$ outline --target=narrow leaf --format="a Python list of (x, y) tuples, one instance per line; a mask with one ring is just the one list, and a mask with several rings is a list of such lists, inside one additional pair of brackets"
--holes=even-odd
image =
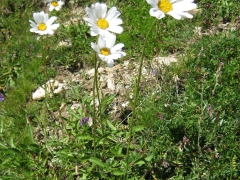
[(135, 126), (137, 127), (133, 127), (133, 132), (135, 132), (142, 131), (144, 128), (144, 126)]
[(107, 123), (109, 127), (113, 130), (117, 130), (116, 127), (114, 127), (112, 123), (108, 120), (107, 119)]
[(146, 163), (142, 160), (140, 160), (135, 163), (133, 164), (140, 165), (144, 164)]
[(115, 170), (117, 171), (113, 171), (113, 175), (120, 176), (124, 174), (124, 172), (120, 170)]
[(77, 135), (77, 139), (84, 140), (93, 140), (94, 138), (89, 135), (79, 135), (78, 137)]
[(97, 165), (101, 167), (105, 167), (106, 165), (99, 159), (95, 157), (90, 157), (89, 161), (92, 162), (92, 163)]
[(154, 156), (152, 155), (149, 156), (144, 159), (147, 161), (151, 161)]

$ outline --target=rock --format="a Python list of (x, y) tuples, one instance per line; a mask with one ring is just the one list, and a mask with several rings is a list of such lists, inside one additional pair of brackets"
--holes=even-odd
[(70, 108), (73, 110), (75, 110), (81, 108), (82, 108), (82, 104), (78, 103), (74, 103)]
[(39, 100), (44, 99), (45, 95), (45, 91), (42, 87), (38, 87), (36, 91), (33, 93), (32, 94), (32, 99), (35, 100)]
[(170, 65), (170, 63), (175, 62), (177, 62), (177, 59), (174, 57), (168, 56), (170, 57), (156, 57), (154, 60), (153, 64), (152, 65), (156, 67), (154, 68), (160, 67), (160, 65)]
[(32, 99), (35, 100), (41, 100), (45, 98), (46, 94), (46, 92), (48, 93), (51, 98), (53, 95), (54, 94), (60, 93), (64, 90), (66, 85), (63, 83), (59, 83), (59, 81), (55, 80), (49, 80), (45, 85), (41, 85), (43, 86), (37, 88), (35, 92), (32, 93)]
[(108, 78), (107, 81), (107, 86), (110, 90), (114, 91), (115, 89), (114, 79), (110, 78)]

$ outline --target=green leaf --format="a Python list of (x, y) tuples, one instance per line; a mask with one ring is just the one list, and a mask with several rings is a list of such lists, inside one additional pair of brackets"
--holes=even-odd
[(140, 160), (135, 163), (133, 164), (140, 165), (144, 164), (146, 163), (142, 160)]
[(113, 171), (113, 175), (120, 176), (124, 174), (124, 172), (120, 170), (115, 170), (117, 171)]
[(99, 159), (95, 157), (90, 157), (89, 160), (91, 162), (94, 164), (95, 164), (101, 167), (105, 167), (106, 165)]
[(102, 141), (104, 139), (111, 135), (113, 133), (108, 133), (103, 136), (101, 136), (98, 140), (97, 138), (97, 143), (95, 144), (100, 144)]
[(28, 147), (29, 150), (35, 152), (39, 152), (40, 151), (40, 147), (36, 144), (30, 144)]
[(30, 124), (28, 127), (29, 136), (32, 143), (36, 143), (35, 142), (33, 135), (33, 130)]
[(145, 158), (143, 158), (147, 161), (151, 161), (154, 156), (152, 155), (149, 156)]
[(0, 142), (0, 147), (6, 149), (7, 149), (7, 146), (6, 146)]
[(76, 139), (81, 140), (93, 140), (94, 138), (89, 135), (80, 135), (76, 137), (78, 138)]
[(111, 152), (115, 155), (123, 155), (122, 152), (122, 147), (117, 147), (116, 149), (112, 149)]
[(133, 132), (135, 132), (142, 131), (144, 128), (144, 126), (135, 126), (137, 127), (133, 127)]
[(1, 165), (3, 165), (11, 161), (12, 161), (13, 158), (12, 157), (8, 157), (4, 159), (5, 160), (1, 162)]
[(13, 142), (13, 138), (11, 138), (9, 144), (12, 148), (16, 148)]
[(114, 127), (112, 123), (108, 120), (107, 119), (107, 123), (111, 130), (117, 130), (116, 127)]
[(126, 138), (127, 140), (130, 136), (130, 132), (126, 132)]

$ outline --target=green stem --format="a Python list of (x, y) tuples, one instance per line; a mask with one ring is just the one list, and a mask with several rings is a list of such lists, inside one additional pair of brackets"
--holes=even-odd
[[(99, 104), (98, 110), (99, 118), (101, 126), (102, 132), (102, 136), (106, 135), (105, 134), (104, 130), (104, 126), (102, 118), (102, 111), (101, 100), (100, 93), (99, 88), (100, 90), (98, 82), (98, 77), (96, 83), (97, 96)], [(105, 142), (103, 138), (103, 154), (105, 150), (105, 145), (104, 141)], [(100, 60), (97, 66), (97, 71), (100, 66), (101, 62)]]
[(98, 75), (97, 70), (98, 70), (97, 61), (97, 57), (95, 52), (94, 61), (94, 75), (93, 90), (93, 114), (94, 112), (93, 117), (93, 129), (94, 143), (93, 141), (94, 145), (94, 155), (96, 158), (96, 133), (95, 135), (96, 131), (96, 104), (95, 99), (96, 95), (97, 81), (97, 73)]
[(132, 117), (130, 118), (129, 127), (129, 134), (127, 150), (126, 159), (126, 167), (125, 178), (126, 180), (126, 175), (128, 171), (129, 167), (129, 152), (131, 140), (133, 132), (133, 119), (135, 118), (136, 114), (136, 108), (138, 100), (139, 92), (139, 87), (141, 79), (142, 72), (142, 68), (144, 59), (145, 50), (148, 38), (151, 31), (153, 27), (156, 23), (158, 19), (155, 19), (152, 24), (148, 31), (147, 36), (146, 36), (142, 51), (140, 62), (140, 64), (138, 72), (138, 76), (135, 87), (134, 92), (134, 98), (132, 110)]
[[(48, 109), (47, 105), (48, 97), (46, 84), (44, 86), (45, 94), (44, 107), (44, 111), (43, 116), (44, 116), (43, 120), (44, 134), (44, 140), (46, 144), (47, 138), (46, 139), (47, 136), (46, 128), (47, 124), (47, 113)], [(44, 64), (44, 68), (45, 82), (47, 82), (48, 77), (47, 68), (46, 52), (46, 40), (44, 42), (44, 36), (41, 36), (41, 40), (42, 52), (42, 61)], [(46, 38), (47, 40), (47, 37), (45, 37)]]

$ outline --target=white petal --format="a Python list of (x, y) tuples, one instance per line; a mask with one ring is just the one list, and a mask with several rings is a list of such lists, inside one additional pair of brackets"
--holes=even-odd
[(121, 58), (127, 54), (123, 52), (117, 52), (119, 53), (115, 53), (111, 54), (112, 59), (116, 59), (114, 60)]
[(172, 5), (173, 9), (173, 10), (182, 11), (187, 11), (192, 10), (197, 8), (197, 5), (193, 3), (187, 3), (184, 1), (182, 1), (180, 2), (175, 3)]
[(36, 27), (37, 29), (37, 24), (34, 22), (30, 20), (29, 20), (31, 28), (32, 27)]
[(107, 8), (106, 4), (101, 3), (103, 4), (101, 4), (102, 10), (102, 18), (105, 18), (107, 13)]
[(33, 28), (30, 29), (30, 32), (34, 32), (38, 31), (38, 29), (33, 27)]
[(102, 15), (102, 6), (98, 3), (96, 3), (95, 6), (95, 14), (97, 19), (99, 19), (103, 18)]
[(54, 7), (55, 6), (50, 5), (49, 10), (49, 11), (53, 11)]
[(99, 53), (98, 55), (100, 58), (102, 60), (106, 62), (108, 61), (108, 57), (107, 59), (108, 56), (103, 55)]
[(93, 49), (99, 54), (100, 54), (100, 50), (97, 44), (93, 43), (91, 43), (91, 45), (92, 49)]
[(99, 36), (98, 41), (98, 45), (99, 49), (105, 48), (106, 46), (106, 40), (103, 39), (103, 37)]
[(155, 8), (151, 8), (149, 14), (150, 12), (150, 15), (157, 18), (157, 19), (161, 19), (165, 17), (165, 14), (161, 11), (160, 10)]
[(193, 15), (192, 15), (187, 12), (177, 12), (179, 13), (175, 13), (177, 14), (181, 16), (181, 17), (192, 18), (193, 18)]
[(96, 26), (96, 24), (92, 19), (88, 18), (82, 18), (86, 21), (87, 21), (89, 26)]
[(64, 2), (62, 1), (58, 1), (59, 6), (65, 5), (64, 4)]
[(154, 8), (158, 9), (158, 4), (159, 0), (147, 0), (148, 5), (149, 4)]
[(40, 16), (40, 14), (38, 13), (33, 13), (33, 17), (35, 22), (38, 24), (42, 23)]
[(46, 30), (46, 33), (51, 35), (55, 32), (53, 30), (49, 28), (49, 29)]
[(61, 25), (57, 24), (53, 24), (49, 26), (48, 25), (49, 29), (55, 30)]
[(106, 30), (98, 28), (99, 32), (99, 35), (105, 39), (105, 38), (109, 36), (109, 34), (112, 34), (107, 30)]
[(113, 34), (111, 34), (111, 36), (110, 34), (106, 40), (106, 47), (110, 49), (114, 46), (116, 40), (116, 36)]
[(100, 58), (107, 63), (109, 67), (113, 67), (114, 62), (111, 56), (111, 55), (103, 57), (103, 55), (99, 55)]
[(124, 47), (124, 44), (122, 43), (118, 43), (120, 44), (117, 44), (113, 47), (111, 49), (111, 53), (114, 53), (120, 50)]
[(167, 14), (172, 16), (174, 18), (178, 20), (182, 19), (181, 18), (181, 16), (177, 14), (173, 11), (168, 12)]
[(58, 18), (54, 16), (53, 16), (47, 21), (46, 25), (49, 26)]
[(115, 62), (111, 59), (110, 58), (107, 62), (108, 67), (111, 67), (109, 68), (113, 67), (114, 63)]
[(43, 21), (46, 25), (49, 19), (49, 17), (47, 13), (45, 14), (43, 14)]
[(90, 36), (96, 36), (100, 33), (99, 32), (98, 30), (91, 30), (90, 34), (92, 35)]
[(87, 7), (85, 10), (87, 13), (90, 19), (93, 19), (91, 20), (96, 21), (96, 17), (94, 12), (89, 8)]
[(59, 6), (55, 7), (55, 10), (59, 11), (61, 8), (62, 7)]
[(123, 22), (121, 18), (117, 18), (113, 20), (110, 20), (109, 22), (109, 26), (114, 26), (121, 25)]
[(120, 12), (118, 12), (116, 7), (112, 7), (108, 12), (106, 18), (106, 20), (110, 21), (109, 20), (117, 18), (120, 14)]
[(38, 30), (34, 32), (37, 33), (41, 35), (44, 35), (48, 33), (46, 31), (42, 31)]
[(121, 34), (123, 32), (123, 28), (120, 26), (110, 26), (106, 29), (108, 30), (118, 34)]

